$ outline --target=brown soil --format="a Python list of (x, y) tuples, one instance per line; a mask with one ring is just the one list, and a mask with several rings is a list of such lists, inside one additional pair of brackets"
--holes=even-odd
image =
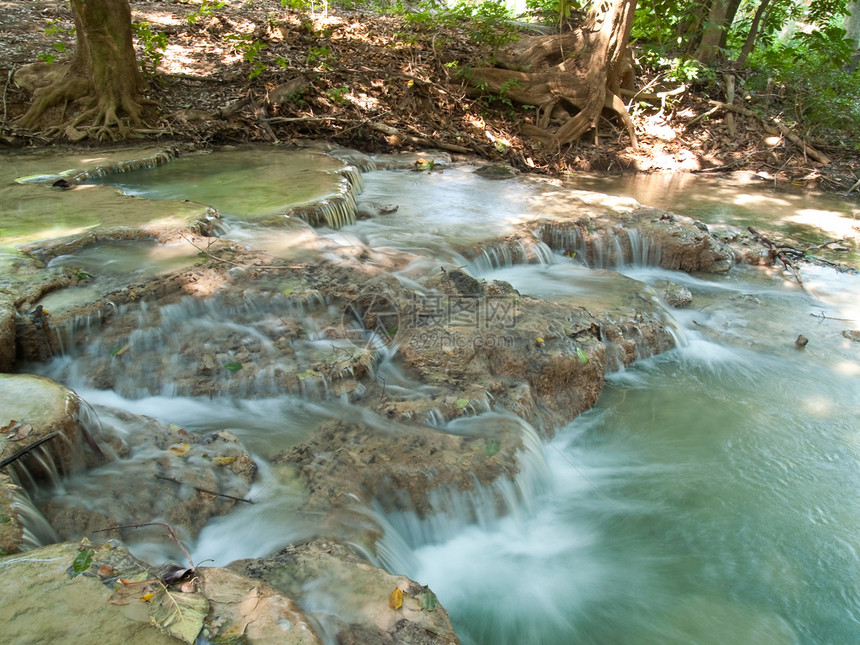
[[(660, 100), (637, 100), (632, 110), (640, 147), (632, 148), (622, 125), (607, 117), (579, 143), (553, 151), (519, 134), (523, 124), (534, 120), (535, 110), (517, 109), (493, 97), (475, 97), (452, 67), (485, 65), (492, 52), (472, 41), (467, 29), (432, 28), (401, 16), (332, 8), (328, 13), (294, 12), (275, 0), (230, 3), (191, 23), (188, 16), (200, 12), (201, 4), (175, 1), (132, 0), (133, 21), (151, 23), (153, 31), (168, 34), (168, 47), (155, 73), (149, 79), (148, 97), (161, 104), (146, 114), (145, 138), (211, 144), (245, 141), (326, 139), (369, 152), (435, 147), (509, 163), (521, 169), (555, 174), (573, 171), (640, 172), (679, 170), (716, 173), (725, 170), (749, 169), (767, 178), (846, 193), (860, 177), (860, 153), (818, 146), (832, 160), (828, 165), (815, 162), (803, 149), (750, 115), (735, 114), (735, 136), (730, 136), (723, 110), (701, 120), (694, 121), (713, 107), (707, 100), (725, 100), (725, 96), (704, 96), (692, 88), (661, 106)], [(0, 2), (0, 79), (4, 83), (0, 145), (21, 146), (55, 143), (46, 133), (48, 125), (57, 125), (75, 115), (75, 105), (58, 106), (45, 115), (43, 132), (24, 131), (14, 123), (30, 106), (31, 92), (17, 87), (13, 73), (42, 54), (55, 53), (56, 43), (67, 45), (52, 65), (60, 65), (74, 46), (70, 8), (66, 2)], [(654, 93), (671, 87), (649, 86), (648, 70), (638, 69), (637, 86)], [(255, 58), (242, 44), (265, 43)], [(138, 59), (147, 60), (143, 45), (138, 42)], [(55, 33), (45, 33), (52, 21), (61, 28)], [(264, 71), (250, 79), (259, 62)]]

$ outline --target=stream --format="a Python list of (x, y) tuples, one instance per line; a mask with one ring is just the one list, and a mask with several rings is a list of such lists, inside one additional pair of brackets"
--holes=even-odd
[[(282, 258), (336, 258), (343, 249), (366, 248), (370, 263), (388, 267), (401, 285), (412, 286), (417, 276), (444, 265), (462, 266), (478, 280), (504, 280), (523, 294), (571, 306), (604, 307), (625, 296), (633, 280), (650, 299), (669, 282), (687, 287), (693, 298), (690, 308), (664, 309), (679, 347), (611, 371), (596, 406), (562, 426), (550, 441), (537, 442), (528, 469), (517, 478), (507, 514), (447, 514), (422, 520), (411, 508), (395, 513), (374, 507), (364, 509), (386, 532), (372, 556), (376, 564), (430, 586), (448, 612), (462, 643), (472, 645), (853, 643), (860, 638), (860, 346), (841, 332), (860, 328), (860, 276), (810, 264), (801, 266), (802, 289), (788, 271), (740, 264), (721, 275), (690, 274), (656, 268), (643, 261), (626, 264), (610, 257), (600, 266), (585, 266), (581, 255), (540, 250), (525, 264), (489, 251), (470, 257), (467, 248), (513, 232), (516, 226), (542, 215), (628, 208), (632, 200), (700, 219), (709, 226), (778, 230), (813, 244), (857, 234), (858, 206), (832, 198), (777, 191), (756, 179), (734, 183), (692, 178), (571, 178), (561, 182), (480, 179), (467, 164), (427, 172), (365, 169), (359, 203), (393, 204), (398, 208), (339, 228), (273, 227), (259, 222), (264, 207), (254, 201), (243, 217), (242, 187), (257, 173), (250, 163), (235, 184), (216, 176), (243, 162), (236, 151), (221, 162), (214, 153), (199, 174), (174, 164), (100, 180), (147, 199), (187, 199), (218, 207), (224, 218), (222, 236)], [(309, 378), (302, 391), (281, 393), (259, 375), (220, 397), (197, 396), (159, 373), (110, 390), (99, 389), (81, 353), (71, 352), (21, 370), (53, 377), (92, 404), (108, 405), (201, 432), (226, 429), (236, 434), (261, 467), (249, 496), (256, 501), (210, 521), (191, 548), (193, 558), (223, 565), (240, 558), (262, 557), (288, 543), (322, 533), (322, 521), (298, 512), (300, 495), (269, 460), (307, 438), (314, 428), (331, 418), (362, 417), (364, 410)], [(273, 312), (245, 293), (249, 312), (173, 306), (162, 318), (165, 354), (181, 351), (168, 338), (186, 325), (207, 325), (214, 340), (228, 328), (272, 350), (259, 333)], [(52, 260), (80, 266), (93, 275), (130, 271), (122, 259), (155, 275), (194, 259), (169, 249), (160, 257), (132, 244), (112, 254), (86, 251)], [(429, 387), (401, 368), (395, 345), (379, 349), (373, 374), (389, 388), (406, 393)], [(448, 422), (431, 416), (422, 421), (458, 435), (517, 419), (489, 404)], [(298, 359), (329, 348), (324, 331), (306, 319), (307, 340), (291, 346)], [(129, 546), (139, 557), (159, 560), (165, 546), (143, 542)], [(86, 490), (86, 476), (65, 482), (66, 490)], [(56, 293), (46, 307), (61, 310), (68, 296)], [(856, 245), (841, 257), (856, 265)], [(794, 346), (799, 333), (810, 339), (805, 349)], [(493, 506), (477, 492), (470, 504)], [(323, 593), (311, 610), (325, 610)], [(410, 256), (406, 265), (391, 258)]]

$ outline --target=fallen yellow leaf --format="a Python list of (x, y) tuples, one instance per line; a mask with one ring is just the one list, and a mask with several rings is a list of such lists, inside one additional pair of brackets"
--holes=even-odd
[(396, 588), (391, 594), (389, 598), (388, 604), (391, 609), (395, 610), (399, 609), (402, 605), (403, 601), (403, 593), (400, 588)]
[(181, 457), (185, 456), (191, 448), (190, 444), (186, 443), (181, 443), (179, 444), (174, 444), (168, 448), (168, 452), (169, 452), (178, 456)]

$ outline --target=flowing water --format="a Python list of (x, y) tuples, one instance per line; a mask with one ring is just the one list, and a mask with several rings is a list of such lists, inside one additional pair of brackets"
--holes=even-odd
[[(424, 521), (408, 511), (386, 516), (378, 507), (363, 510), (388, 532), (372, 559), (431, 587), (449, 612), (461, 640), (468, 645), (698, 643), (860, 643), (860, 346), (841, 335), (843, 330), (860, 328), (860, 278), (815, 266), (803, 267), (804, 290), (788, 274), (740, 265), (723, 276), (686, 275), (639, 264), (589, 268), (540, 246), (525, 264), (498, 252), (468, 260), (466, 247), (513, 231), (516, 224), (553, 212), (586, 212), (590, 208), (624, 208), (630, 195), (682, 214), (693, 203), (692, 215), (708, 223), (790, 228), (817, 212), (826, 223), (814, 234), (821, 240), (852, 234), (857, 206), (775, 193), (762, 186), (737, 186), (730, 201), (721, 186), (711, 200), (707, 182), (685, 184), (683, 192), (648, 200), (649, 181), (640, 186), (585, 179), (564, 187), (521, 181), (487, 182), (463, 167), (436, 172), (381, 171), (365, 173), (363, 200), (396, 204), (398, 211), (333, 230), (265, 229), (234, 224), (233, 233), (249, 246), (330, 258), (342, 247), (368, 247), (372, 261), (385, 262), (387, 255), (408, 251), (414, 259), (394, 271), (404, 285), (443, 262), (466, 266), (478, 278), (506, 280), (523, 293), (570, 304), (604, 303), (636, 285), (651, 298), (668, 281), (685, 285), (694, 294), (691, 308), (674, 311), (679, 348), (612, 373), (596, 407), (567, 423), (548, 444), (525, 426), (531, 452), (504, 517), (473, 512), (482, 499), (460, 500), (472, 510)], [(257, 503), (211, 521), (194, 546), (193, 556), (223, 564), (237, 558), (259, 556), (320, 531), (320, 519), (300, 514), (301, 492), (266, 460), (302, 440), (327, 419), (367, 415), (331, 392), (311, 389), (280, 396), (250, 392), (247, 397), (196, 398), (169, 386), (117, 393), (97, 390), (67, 355), (39, 369), (72, 387), (86, 400), (149, 415), (194, 430), (230, 429), (263, 466), (251, 495)], [(488, 407), (474, 406), (474, 415), (439, 425), (453, 433), (481, 432), (483, 427), (516, 421)], [(375, 374), (403, 392), (425, 388), (399, 369), (394, 351), (380, 351)], [(182, 324), (224, 325), (223, 315), (197, 308)], [(157, 181), (135, 189), (132, 174), (121, 178), (126, 189), (157, 197)], [(180, 173), (162, 196), (188, 198), (176, 184), (191, 180)], [(249, 337), (263, 321), (233, 321)], [(208, 204), (205, 186), (195, 186), (194, 200)], [(805, 350), (793, 345), (798, 333), (810, 338)], [(613, 197), (577, 193), (597, 187)]]

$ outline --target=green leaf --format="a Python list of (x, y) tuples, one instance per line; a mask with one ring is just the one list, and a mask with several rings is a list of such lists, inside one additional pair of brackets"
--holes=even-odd
[(243, 368), (242, 364), (238, 362), (231, 362), (222, 366), (226, 369), (232, 372), (237, 372)]
[(587, 363), (589, 359), (585, 352), (580, 348), (577, 348), (576, 352), (579, 359), (582, 363)]
[(188, 593), (172, 592), (163, 586), (151, 600), (149, 613), (151, 622), (164, 632), (187, 643), (194, 643), (203, 627), (204, 620), (209, 611), (209, 601), (199, 593)]
[(498, 453), (500, 448), (500, 444), (496, 441), (488, 441), (486, 444), (485, 450), (488, 457), (491, 457)]
[(462, 409), (466, 407), (469, 403), (469, 399), (462, 398), (457, 400), (456, 404), (456, 408), (458, 409)]
[(131, 345), (127, 344), (113, 348), (110, 353), (111, 357), (115, 357), (124, 353), (128, 350), (130, 346)]
[(90, 566), (94, 552), (94, 549), (86, 549), (78, 554), (71, 565), (75, 575), (79, 575), (88, 569)]
[(421, 594), (420, 599), (421, 604), (423, 609), (432, 612), (438, 607), (439, 603), (436, 594), (429, 589), (425, 589), (425, 591)]

